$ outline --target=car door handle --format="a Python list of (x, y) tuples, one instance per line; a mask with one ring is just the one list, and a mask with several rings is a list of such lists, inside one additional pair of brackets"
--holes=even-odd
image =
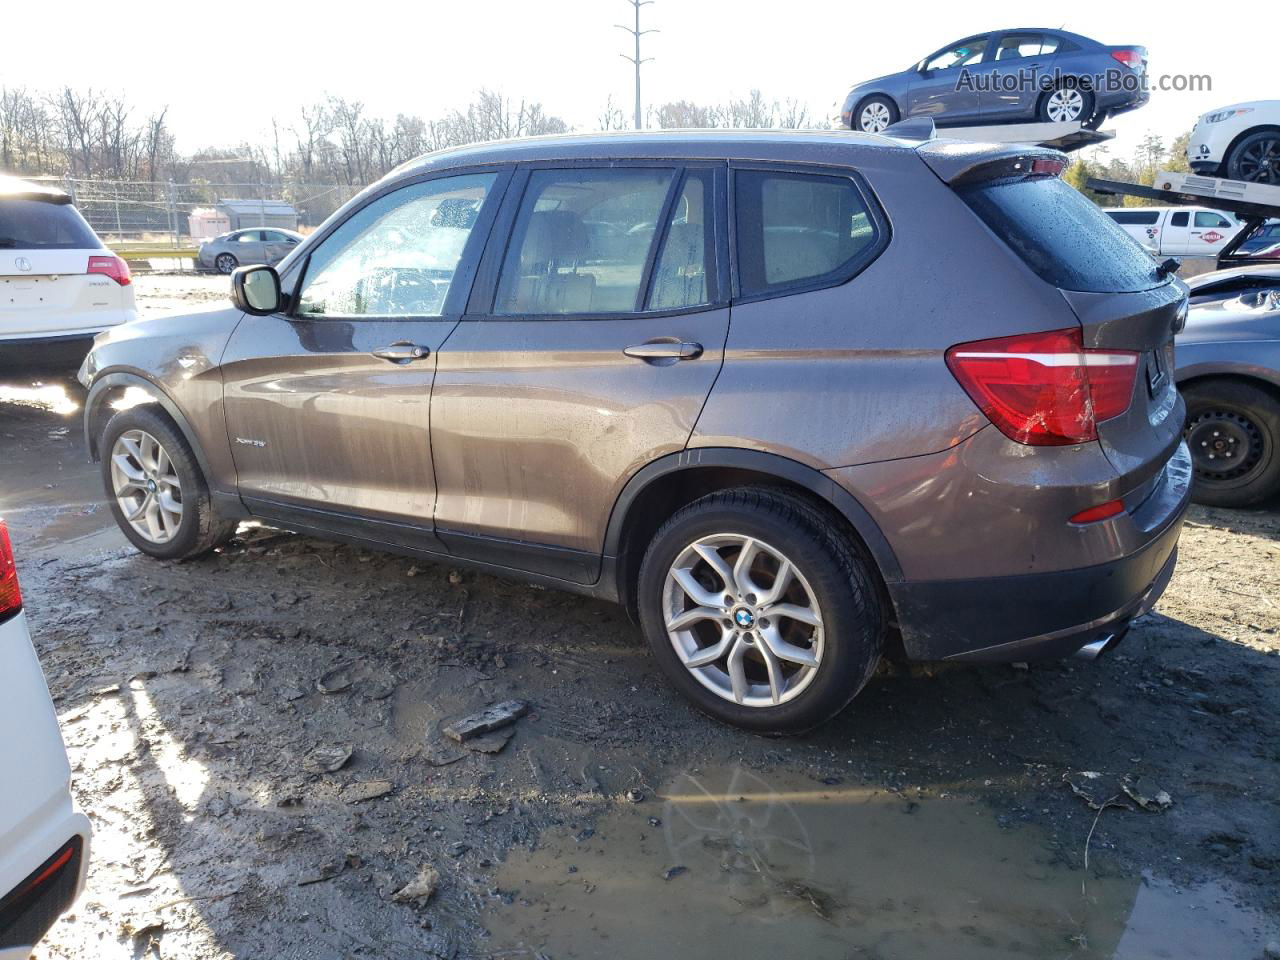
[(639, 359), (648, 360), (670, 359), (675, 360), (691, 360), (700, 357), (704, 351), (703, 345), (695, 342), (669, 341), (653, 341), (627, 347), (622, 351), (626, 356)]
[(427, 357), (430, 353), (429, 348), (406, 341), (397, 341), (389, 346), (373, 350), (372, 355), (380, 359), (403, 364)]

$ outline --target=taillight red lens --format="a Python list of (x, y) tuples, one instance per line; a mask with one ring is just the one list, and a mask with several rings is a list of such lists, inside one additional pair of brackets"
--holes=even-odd
[(958, 344), (946, 352), (946, 364), (975, 403), (1006, 436), (1020, 443), (1032, 445), (1068, 445), (1097, 439), (1096, 423), (1122, 414), (1130, 405), (1139, 354), (1130, 351), (1084, 348), (1079, 327)]
[(1112, 57), (1126, 66), (1134, 70), (1138, 70), (1142, 64), (1142, 56), (1138, 51), (1132, 50), (1118, 50), (1112, 52)]
[(21, 594), (15, 568), (13, 553), (5, 522), (0, 518), (0, 617), (21, 608), (22, 603)]
[(131, 281), (131, 271), (126, 261), (117, 256), (90, 256), (86, 272), (90, 274), (102, 274), (110, 277), (122, 286), (129, 285)]

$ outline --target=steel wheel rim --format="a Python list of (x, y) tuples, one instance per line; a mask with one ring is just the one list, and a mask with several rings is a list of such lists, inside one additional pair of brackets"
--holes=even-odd
[(879, 133), (889, 126), (889, 111), (886, 105), (882, 103), (876, 102), (863, 107), (860, 118), (860, 125), (865, 132)]
[(824, 625), (816, 594), (805, 577), (783, 553), (762, 540), (741, 534), (720, 533), (700, 538), (681, 551), (669, 569), (664, 586), (661, 609), (668, 637), (680, 662), (701, 685), (724, 700), (750, 707), (771, 707), (791, 701), (809, 687), (819, 671), (824, 651)]
[(167, 543), (177, 535), (183, 516), (182, 490), (175, 467), (168, 453), (156, 438), (142, 430), (130, 430), (121, 434), (114, 443), (111, 453), (110, 469), (114, 494), (122, 515), (135, 532), (150, 542), (158, 544)]
[(1195, 474), (1200, 480), (1211, 483), (1233, 483), (1247, 479), (1256, 471), (1262, 461), (1265, 450), (1265, 440), (1259, 427), (1249, 418), (1233, 411), (1216, 409), (1202, 412), (1188, 424), (1185, 434), (1192, 455)]
[(1053, 92), (1050, 96), (1047, 105), (1047, 112), (1051, 120), (1058, 122), (1069, 122), (1078, 119), (1083, 110), (1083, 96), (1079, 91), (1073, 88), (1064, 88)]
[(1241, 153), (1238, 165), (1241, 179), (1252, 182), (1271, 183), (1280, 183), (1280, 138), (1260, 140)]

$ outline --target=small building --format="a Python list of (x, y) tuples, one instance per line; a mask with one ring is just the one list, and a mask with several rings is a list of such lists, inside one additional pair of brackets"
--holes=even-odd
[(230, 225), (228, 229), (233, 230), (252, 227), (272, 227), (297, 230), (299, 214), (293, 206), (281, 200), (229, 199), (217, 201), (216, 210), (227, 218)]
[(216, 237), (228, 232), (232, 229), (229, 217), (223, 213), (208, 207), (200, 207), (192, 210), (188, 216), (188, 229), (190, 237), (194, 239), (203, 239)]

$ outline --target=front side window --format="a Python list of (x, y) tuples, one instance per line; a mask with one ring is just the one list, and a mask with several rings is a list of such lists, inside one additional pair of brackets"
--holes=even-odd
[(430, 317), (442, 315), (447, 294), (474, 225), (498, 175), (487, 173), (448, 177), (410, 185), (371, 202), (347, 220), (311, 254), (297, 308), (299, 316), (351, 318)]
[(1194, 219), (1194, 226), (1198, 228), (1232, 228), (1231, 222), (1221, 215), (1216, 213), (1205, 211), (1196, 211)]
[(875, 243), (879, 232), (855, 183), (847, 177), (752, 170), (738, 170), (735, 175), (735, 199), (739, 279), (743, 297), (771, 293), (787, 287), (818, 281), (839, 271)]
[(980, 61), (987, 44), (987, 38), (979, 38), (958, 45), (945, 51), (940, 52), (929, 59), (925, 65), (926, 71), (933, 71), (973, 65)]
[(536, 170), (530, 175), (500, 275), (494, 311), (498, 315), (547, 315), (624, 313), (639, 310), (644, 270), (674, 173), (671, 169), (625, 168), (620, 169)]

